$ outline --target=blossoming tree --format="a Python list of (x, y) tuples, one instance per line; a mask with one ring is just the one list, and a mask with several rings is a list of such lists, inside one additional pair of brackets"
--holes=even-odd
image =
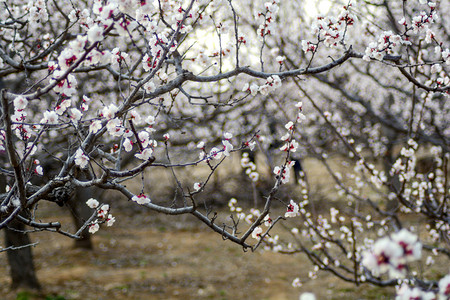
[[(114, 207), (92, 198), (85, 203), (93, 212), (75, 232), (63, 231), (59, 222), (40, 223), (33, 208), (44, 199), (63, 206), (76, 189), (96, 188), (115, 191), (135, 203), (153, 211), (172, 215), (191, 214), (226, 239), (252, 251), (261, 246), (283, 253), (304, 252), (315, 265), (311, 278), (320, 270), (329, 271), (342, 279), (356, 284), (369, 283), (382, 286), (405, 284), (399, 291), (399, 296), (417, 294), (446, 296), (450, 293), (448, 276), (439, 281), (420, 278), (406, 266), (421, 257), (421, 249), (431, 250), (434, 256), (448, 256), (449, 218), (448, 212), (449, 106), (447, 98), (450, 87), (447, 66), (450, 62), (448, 26), (439, 16), (450, 12), (447, 2), (406, 1), (395, 3), (367, 1), (362, 4), (350, 1), (333, 7), (327, 16), (313, 17), (307, 14), (304, 2), (208, 0), (116, 0), (70, 1), (65, 7), (57, 1), (0, 1), (1, 10), (0, 76), (2, 80), (0, 146), (2, 165), (0, 172), (8, 185), (0, 201), (0, 229), (14, 222), (78, 239), (86, 228), (91, 234), (114, 223)], [(211, 176), (229, 156), (244, 150), (259, 151), (268, 156), (273, 172), (273, 188), (267, 191), (262, 205), (245, 214), (235, 198), (228, 203), (232, 214), (227, 223), (219, 224), (209, 210), (200, 208), (196, 200), (210, 182)], [(274, 218), (269, 216), (278, 191), (290, 182), (294, 153), (303, 157), (316, 157), (326, 168), (335, 182), (339, 197), (349, 202), (345, 212), (331, 206), (329, 213), (318, 214), (312, 208), (314, 198), (306, 169), (300, 181), (303, 193), (284, 200), (286, 212)], [(171, 168), (181, 199), (153, 199), (151, 188), (144, 186), (137, 190), (126, 187), (128, 181), (161, 168)], [(177, 169), (192, 166), (207, 166), (211, 174), (188, 185), (176, 177)], [(292, 231), (292, 241), (282, 241), (269, 233), (288, 218), (299, 221)], [(418, 228), (406, 231), (405, 213), (427, 218), (426, 234), (419, 240)], [(257, 181), (261, 176), (246, 154), (241, 161), (252, 180)], [(349, 171), (344, 174), (330, 166), (330, 154), (337, 154)], [(433, 161), (425, 171), (417, 168), (423, 152)], [(52, 165), (53, 172), (46, 182), (35, 180), (45, 174), (44, 162)], [(277, 151), (269, 150), (278, 143)]]

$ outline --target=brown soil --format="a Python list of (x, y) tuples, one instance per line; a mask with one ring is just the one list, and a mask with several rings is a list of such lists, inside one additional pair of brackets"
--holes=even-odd
[[(0, 294), (2, 299), (16, 299), (17, 295), (25, 297), (19, 299), (298, 299), (300, 293), (308, 291), (315, 292), (319, 299), (383, 299), (380, 289), (367, 286), (359, 288), (338, 280), (332, 276), (324, 273), (316, 280), (309, 280), (307, 275), (312, 266), (303, 255), (288, 256), (270, 252), (258, 251), (254, 253), (245, 252), (237, 245), (229, 241), (223, 241), (221, 237), (189, 216), (173, 217), (141, 212), (122, 212), (122, 216), (116, 213), (116, 225), (103, 228), (93, 236), (95, 247), (94, 252), (72, 248), (73, 241), (56, 233), (42, 232), (32, 234), (33, 241), (40, 243), (33, 249), (39, 278), (44, 290), (40, 293), (8, 290), (9, 280), (6, 253), (0, 253)], [(292, 280), (298, 276), (305, 282), (301, 288), (291, 287)], [(71, 221), (65, 212), (59, 218), (66, 224)]]

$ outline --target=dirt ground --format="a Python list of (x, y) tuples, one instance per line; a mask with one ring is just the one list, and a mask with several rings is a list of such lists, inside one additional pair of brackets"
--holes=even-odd
[[(33, 233), (31, 239), (39, 245), (33, 248), (38, 277), (44, 290), (40, 293), (25, 291), (11, 291), (8, 266), (5, 252), (0, 253), (0, 300), (18, 299), (22, 300), (31, 299), (59, 300), (68, 299), (279, 299), (298, 299), (302, 292), (314, 292), (318, 299), (393, 299), (394, 289), (381, 289), (367, 285), (358, 287), (342, 281), (327, 273), (320, 273), (317, 280), (309, 280), (308, 273), (312, 268), (310, 262), (301, 254), (289, 256), (266, 251), (244, 252), (241, 247), (229, 241), (223, 241), (222, 237), (191, 216), (168, 216), (150, 212), (130, 203), (119, 201), (113, 197), (107, 197), (111, 206), (111, 212), (117, 219), (113, 227), (103, 227), (93, 237), (95, 251), (75, 249), (69, 238), (54, 233), (44, 232)], [(253, 199), (252, 194), (244, 195), (241, 179), (231, 180), (230, 173), (240, 174), (241, 168), (231, 171), (229, 166), (227, 171), (219, 177), (227, 179), (222, 182), (222, 189), (218, 193), (213, 184), (206, 193), (208, 199), (217, 199), (216, 203), (227, 201), (237, 192), (243, 198)], [(68, 211), (51, 206), (45, 207), (45, 201), (39, 209), (42, 213), (41, 221), (59, 221), (66, 226), (72, 222)], [(329, 185), (324, 179), (322, 171), (308, 174), (312, 181), (320, 175), (322, 185), (313, 188), (324, 193)], [(168, 190), (168, 186), (161, 185), (161, 180), (146, 176), (146, 187)], [(292, 282), (298, 276), (304, 284), (298, 288), (292, 287)], [(170, 173), (157, 175), (170, 178)], [(219, 209), (226, 215), (226, 207)], [(192, 180), (191, 172), (186, 177)]]
[[(223, 241), (221, 237), (189, 216), (171, 217), (145, 212), (116, 212), (116, 224), (112, 227), (103, 228), (93, 236), (95, 251), (82, 250), (73, 248), (73, 241), (63, 236), (46, 232), (33, 233), (32, 240), (40, 243), (33, 249), (38, 276), (43, 288), (42, 293), (9, 290), (9, 272), (5, 253), (0, 253), (0, 299), (7, 299), (195, 299), (298, 299), (300, 293), (308, 291), (313, 292), (321, 299), (380, 299), (393, 297), (392, 290), (387, 292), (368, 286), (357, 288), (324, 273), (316, 280), (309, 280), (308, 275), (311, 265), (302, 255), (288, 256), (270, 252), (258, 251), (254, 253), (244, 252), (239, 246), (227, 241)], [(67, 212), (62, 211), (57, 214), (60, 220), (66, 223), (71, 223)], [(295, 277), (300, 277), (304, 283), (301, 288), (294, 288), (291, 284)]]

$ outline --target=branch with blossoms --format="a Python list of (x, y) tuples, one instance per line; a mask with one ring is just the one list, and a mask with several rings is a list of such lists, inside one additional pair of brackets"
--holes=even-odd
[[(310, 275), (311, 278), (316, 278), (315, 273), (319, 270), (324, 270), (330, 272), (344, 280), (356, 283), (368, 282), (382, 286), (398, 284), (396, 280), (386, 281), (381, 280), (374, 276), (364, 275), (360, 277), (360, 271), (358, 266), (361, 265), (359, 253), (360, 251), (356, 246), (357, 241), (355, 228), (359, 231), (363, 232), (362, 223), (367, 221), (367, 229), (371, 229), (377, 222), (372, 221), (371, 215), (361, 215), (356, 206), (354, 211), (349, 210), (346, 214), (353, 217), (350, 226), (351, 230), (346, 226), (339, 225), (339, 231), (347, 236), (347, 240), (342, 237), (338, 239), (335, 238), (334, 230), (332, 224), (337, 223), (342, 224), (345, 220), (344, 216), (337, 219), (338, 210), (331, 208), (330, 212), (331, 220), (331, 225), (327, 220), (320, 215), (315, 219), (303, 207), (309, 204), (306, 200), (301, 206), (300, 213), (305, 220), (304, 224), (308, 229), (303, 232), (303, 237), (308, 237), (313, 245), (311, 252), (299, 239), (295, 239), (301, 248), (293, 248), (290, 245), (286, 250), (279, 241), (269, 247), (278, 252), (289, 253), (304, 252), (315, 265), (316, 267)], [(401, 227), (400, 217), (394, 212), (385, 211), (376, 203), (369, 198), (363, 199), (358, 192), (346, 186), (350, 185), (342, 181), (341, 175), (334, 173), (327, 162), (325, 154), (316, 156), (322, 161), (336, 182), (337, 186), (351, 199), (357, 200), (363, 203), (368, 203), (381, 216), (394, 221), (395, 228)], [(342, 139), (346, 139), (339, 131), (336, 126), (331, 124), (329, 117), (316, 106), (314, 105), (314, 101), (306, 94), (307, 98), (313, 102), (313, 106), (318, 110), (329, 126), (332, 126), (336, 136)], [(361, 151), (354, 148), (353, 142), (343, 144), (350, 149), (350, 157), (359, 159), (360, 169), (364, 167), (362, 160)], [(343, 261), (339, 259), (336, 251), (342, 251), (342, 255), (347, 256), (355, 267), (354, 269), (346, 267)], [(409, 141), (408, 151), (404, 148), (401, 152), (408, 156), (413, 156), (417, 146), (415, 142)], [(408, 203), (401, 197), (400, 202), (407, 207), (417, 211), (415, 205)], [(365, 168), (373, 175), (379, 172), (371, 165), (367, 164)], [(439, 215), (431, 216), (429, 211), (424, 211), (418, 210), (428, 216), (437, 220), (441, 218)], [(408, 162), (404, 168), (409, 170), (408, 172), (414, 172), (410, 165), (408, 169)], [(403, 195), (403, 191), (395, 191), (398, 195)], [(316, 251), (321, 252), (324, 257), (317, 255)], [(393, 188), (390, 184), (386, 184), (387, 189)], [(305, 138), (303, 138), (310, 148), (311, 146)], [(344, 273), (338, 272), (338, 269), (342, 269)], [(383, 185), (384, 180), (378, 181)], [(298, 234), (297, 228), (293, 233)], [(370, 180), (377, 184), (377, 180)], [(357, 223), (356, 218), (362, 221)], [(354, 274), (353, 278), (348, 276)], [(412, 161), (412, 166), (416, 163)], [(379, 224), (383, 225), (383, 221)], [(332, 247), (334, 243), (336, 247)]]
[[(298, 140), (325, 165), (336, 185), (339, 195), (348, 199), (351, 208), (345, 209), (343, 213), (346, 217), (336, 217), (341, 211), (334, 208), (330, 211), (331, 223), (328, 217), (321, 215), (317, 217), (310, 214), (309, 203), (305, 201), (300, 212), (306, 221), (301, 225), (308, 229), (294, 230), (295, 234), (302, 233), (301, 239), (296, 239), (299, 247), (290, 246), (288, 242), (284, 243), (277, 239), (268, 247), (278, 252), (287, 253), (305, 252), (315, 266), (309, 277), (315, 278), (318, 270), (326, 270), (343, 279), (357, 284), (368, 282), (381, 286), (398, 285), (396, 278), (386, 280), (361, 269), (361, 247), (365, 247), (355, 233), (378, 230), (378, 235), (382, 236), (391, 230), (385, 225), (389, 223), (394, 231), (398, 231), (405, 226), (404, 213), (415, 213), (437, 221), (439, 230), (434, 230), (433, 220), (427, 227), (429, 235), (433, 237), (425, 248), (429, 250), (434, 249), (433, 255), (437, 255), (438, 244), (448, 248), (447, 236), (448, 220), (445, 214), (435, 214), (446, 203), (448, 168), (445, 162), (448, 150), (448, 146), (438, 126), (445, 128), (446, 124), (432, 125), (440, 135), (433, 133), (423, 122), (430, 122), (425, 118), (428, 104), (433, 102), (431, 96), (420, 96), (424, 98), (419, 116), (411, 107), (411, 118), (404, 122), (402, 117), (394, 114), (385, 116), (376, 108), (370, 105), (375, 102), (370, 97), (376, 98), (376, 94), (358, 95), (353, 87), (349, 87), (347, 83), (326, 75), (317, 75), (318, 83), (324, 83), (342, 93), (343, 99), (331, 90), (327, 89), (317, 92), (318, 87), (310, 88), (301, 81), (306, 81), (305, 77), (294, 82), (297, 88), (303, 91), (322, 120), (320, 131), (329, 130), (332, 143), (343, 146), (339, 150), (329, 149), (318, 151), (311, 131)], [(397, 145), (406, 144), (398, 147), (397, 155), (389, 169), (382, 171), (378, 169), (377, 162), (370, 152), (372, 145), (367, 146), (364, 152), (362, 143), (367, 136), (351, 129), (352, 123), (340, 117), (339, 113), (354, 114), (369, 123), (380, 123), (399, 135), (406, 136)], [(327, 152), (338, 153), (354, 162), (356, 174), (344, 173), (331, 167)], [(431, 151), (435, 164), (429, 172), (422, 175), (416, 168), (419, 152), (427, 149), (426, 142), (435, 145)], [(370, 71), (369, 75), (380, 89), (390, 85), (410, 98), (409, 88), (402, 81), (389, 83), (384, 83), (379, 75)], [(433, 66), (431, 78), (445, 84), (445, 73), (441, 67), (442, 61), (428, 64)], [(429, 80), (425, 86), (415, 79), (423, 74), (405, 75), (405, 79), (428, 92), (434, 81)], [(411, 284), (420, 287), (413, 292), (418, 294), (426, 284), (411, 273)], [(397, 199), (400, 204), (393, 207), (384, 208), (379, 199), (390, 201)], [(287, 57), (285, 67), (296, 69), (295, 59), (284, 53)], [(320, 98), (327, 99), (329, 103), (323, 103), (329, 110), (320, 109)], [(369, 208), (379, 215), (380, 220), (375, 220), (374, 216), (365, 210)], [(406, 62), (403, 69), (422, 66)], [(370, 195), (364, 187), (371, 188), (378, 196)], [(430, 255), (427, 259), (427, 265), (432, 264), (434, 260)], [(309, 239), (312, 245), (305, 246), (303, 239)], [(363, 111), (356, 105), (352, 107), (351, 102), (362, 105)], [(428, 281), (435, 289), (438, 282)], [(361, 75), (367, 75), (369, 68), (364, 72), (360, 69)], [(350, 224), (343, 225), (348, 218), (352, 220)], [(408, 129), (413, 122), (415, 127), (412, 131)], [(400, 178), (400, 186), (395, 183), (396, 178)], [(433, 76), (439, 71), (440, 80)], [(336, 238), (336, 233), (342, 233), (341, 238)], [(419, 151), (417, 143), (424, 144)], [(434, 180), (436, 174), (440, 174), (435, 184)], [(314, 100), (309, 93), (318, 95)], [(432, 90), (436, 92), (446, 92), (446, 90)], [(353, 162), (343, 161), (351, 166)], [(349, 255), (348, 260), (341, 259)], [(347, 112), (343, 107), (350, 107)], [(367, 236), (363, 232), (359, 236)], [(400, 58), (397, 63), (402, 64)], [(397, 168), (396, 163), (402, 165)], [(354, 180), (354, 184), (347, 180)], [(347, 98), (350, 102), (344, 102)], [(389, 52), (394, 55), (398, 53)]]
[[(408, 215), (416, 217), (424, 224), (410, 231), (420, 233), (420, 244), (431, 254), (425, 260), (431, 265), (439, 254), (448, 255), (449, 226), (448, 203), (449, 150), (448, 91), (450, 87), (448, 29), (438, 20), (438, 11), (447, 14), (445, 4), (428, 2), (374, 5), (349, 2), (325, 15), (314, 18), (307, 15), (306, 3), (273, 1), (252, 3), (225, 1), (90, 1), (74, 1), (64, 8), (55, 2), (37, 1), (1, 3), (6, 10), (0, 12), (0, 78), (2, 82), (2, 113), (0, 133), (0, 151), (4, 153), (0, 173), (7, 177), (8, 188), (0, 200), (1, 228), (15, 219), (37, 230), (51, 230), (77, 239), (85, 228), (94, 233), (102, 226), (114, 223), (109, 207), (92, 198), (87, 203), (93, 210), (75, 233), (61, 231), (59, 222), (42, 223), (33, 211), (42, 199), (63, 206), (76, 188), (97, 188), (116, 191), (132, 203), (157, 212), (174, 215), (191, 214), (223, 237), (242, 246), (244, 250), (269, 249), (283, 253), (304, 252), (314, 264), (310, 277), (315, 278), (319, 270), (325, 270), (344, 280), (358, 284), (394, 285), (399, 282), (388, 275), (403, 275), (420, 291), (429, 283), (433, 293), (440, 293), (437, 281), (423, 280), (409, 271), (411, 243), (416, 247), (419, 241), (403, 230), (412, 227)], [(260, 166), (243, 155), (241, 163), (252, 180), (255, 207), (246, 211), (233, 199), (229, 201), (231, 217), (223, 223), (210, 205), (198, 205), (217, 171), (232, 153), (264, 150), (269, 162), (271, 186), (265, 193), (264, 203), (259, 207), (255, 191), (256, 182), (264, 180)], [(294, 153), (307, 161), (314, 157), (330, 176), (311, 180), (309, 165), (303, 170), (299, 180), (301, 192), (280, 202), (287, 211), (271, 218), (281, 190), (290, 189)], [(147, 174), (159, 172), (163, 167), (171, 170), (176, 197), (159, 199), (153, 186), (145, 181)], [(178, 171), (187, 167), (206, 168), (209, 174), (192, 182), (180, 178)], [(298, 221), (291, 231), (294, 242), (284, 241), (275, 230)], [(422, 156), (432, 157), (432, 163), (425, 172), (419, 169)], [(257, 18), (247, 16), (250, 5)], [(313, 204), (323, 200), (331, 207)], [(398, 293), (409, 294), (405, 287)]]

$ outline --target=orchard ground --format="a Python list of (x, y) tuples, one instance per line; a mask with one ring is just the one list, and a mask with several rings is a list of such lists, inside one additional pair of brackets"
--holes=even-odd
[[(220, 235), (212, 231), (190, 215), (168, 216), (151, 212), (135, 204), (108, 196), (111, 212), (117, 218), (113, 227), (103, 227), (93, 235), (94, 251), (75, 249), (72, 240), (54, 233), (38, 232), (31, 235), (32, 241), (40, 243), (33, 248), (38, 277), (43, 287), (42, 293), (9, 290), (9, 273), (5, 251), (0, 254), (0, 299), (199, 299), (297, 299), (302, 292), (314, 292), (319, 299), (392, 299), (395, 294), (394, 288), (379, 288), (368, 285), (356, 286), (345, 282), (325, 272), (319, 272), (316, 280), (309, 279), (308, 272), (312, 269), (312, 265), (303, 254), (287, 255), (265, 251), (244, 252), (240, 246), (228, 241), (224, 241)], [(244, 206), (253, 204), (252, 191), (248, 184), (243, 184), (239, 164), (235, 162), (224, 167), (216, 180), (222, 182), (220, 191), (214, 191), (214, 183), (209, 185), (208, 198), (223, 204), (216, 209), (223, 218), (231, 215), (224, 203), (235, 193), (239, 204)], [(339, 201), (333, 200), (333, 184), (316, 162), (306, 161), (304, 165), (308, 171), (309, 181), (315, 183), (311, 188), (321, 200), (315, 202), (316, 209), (323, 213)], [(68, 209), (56, 209), (44, 202), (40, 204), (41, 221), (58, 221), (73, 232), (72, 223)], [(171, 176), (169, 172), (146, 176), (146, 184), (151, 185), (158, 176), (160, 182), (170, 182), (170, 180), (161, 180), (163, 176)], [(300, 187), (290, 186), (290, 191), (281, 192), (280, 198), (287, 201), (289, 196), (298, 195)], [(161, 198), (171, 199), (170, 190), (161, 184), (157, 187)], [(286, 208), (277, 204), (271, 215), (283, 214)], [(272, 234), (287, 235), (286, 231), (277, 225)], [(297, 276), (304, 284), (296, 289), (291, 283)], [(301, 226), (301, 218), (288, 219), (290, 225)], [(251, 199), (244, 203), (239, 202), (244, 198)], [(180, 174), (180, 180), (188, 178)], [(242, 190), (242, 186), (247, 186), (247, 190)]]
[[(73, 248), (71, 240), (62, 236), (46, 232), (36, 233), (32, 238), (38, 245), (33, 249), (38, 276), (43, 287), (42, 293), (28, 293), (24, 291), (10, 291), (6, 257), (5, 253), (0, 254), (0, 293), (3, 299), (297, 299), (301, 292), (312, 291), (321, 299), (347, 299), (360, 298), (369, 299), (392, 298), (393, 290), (387, 291), (368, 286), (356, 287), (341, 281), (328, 274), (322, 274), (321, 280), (308, 280), (308, 271), (312, 266), (303, 255), (288, 256), (270, 252), (257, 251), (253, 253), (243, 251), (238, 245), (222, 240), (221, 236), (214, 233), (189, 216), (169, 217), (151, 213), (124, 212), (116, 215), (116, 226), (102, 229), (93, 236), (95, 250), (90, 251)], [(296, 289), (290, 284), (296, 276), (305, 281), (302, 287)], [(70, 219), (62, 209), (59, 215), (60, 219), (70, 223)]]

